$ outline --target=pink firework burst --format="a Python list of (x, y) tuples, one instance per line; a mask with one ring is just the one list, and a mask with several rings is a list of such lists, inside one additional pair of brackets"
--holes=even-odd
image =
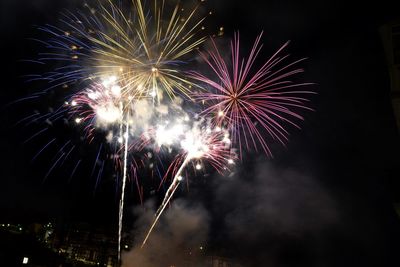
[(287, 62), (289, 54), (282, 55), (289, 42), (287, 42), (274, 53), (260, 68), (256, 68), (255, 62), (262, 48), (261, 42), (262, 32), (256, 39), (248, 57), (241, 57), (240, 50), (239, 34), (235, 34), (231, 44), (231, 56), (228, 60), (223, 58), (216, 44), (212, 40), (213, 50), (200, 54), (211, 70), (210, 77), (198, 72), (192, 72), (192, 78), (204, 84), (208, 90), (195, 94), (194, 98), (204, 103), (206, 107), (203, 113), (212, 117), (215, 125), (228, 127), (231, 133), (232, 143), (238, 146), (241, 156), (243, 147), (247, 149), (261, 147), (267, 155), (272, 156), (267, 140), (268, 136), (284, 145), (288, 139), (289, 133), (284, 126), (288, 124), (300, 128), (296, 122), (304, 119), (298, 112), (303, 109), (312, 110), (305, 104), (309, 101), (304, 97), (315, 92), (299, 90), (300, 87), (311, 85), (311, 83), (297, 83), (292, 80), (296, 74), (302, 73), (303, 69), (296, 67), (303, 59)]

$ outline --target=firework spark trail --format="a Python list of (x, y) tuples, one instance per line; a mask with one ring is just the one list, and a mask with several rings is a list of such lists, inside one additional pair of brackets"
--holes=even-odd
[(125, 191), (127, 176), (127, 164), (128, 156), (129, 136), (129, 112), (127, 113), (126, 122), (126, 130), (124, 138), (125, 138), (124, 156), (123, 175), (122, 182), (121, 195), (119, 213), (119, 219), (118, 240), (118, 262), (122, 261), (121, 260), (121, 243), (122, 235), (123, 217), (124, 201), (125, 195)]
[[(212, 129), (209, 124), (203, 120), (194, 123), (191, 129), (186, 129), (179, 124), (172, 126), (171, 129), (160, 128), (163, 130), (159, 140), (160, 144), (166, 142), (167, 144), (171, 141), (170, 138), (165, 139), (165, 135), (169, 136), (172, 132), (174, 137), (178, 139), (182, 138), (179, 144), (184, 152), (184, 159), (181, 165), (175, 174), (173, 179), (165, 195), (161, 204), (155, 214), (155, 218), (141, 246), (143, 248), (160, 217), (170, 201), (179, 186), (182, 179), (182, 172), (191, 160), (196, 160), (199, 162), (205, 160), (209, 161), (212, 166), (220, 172), (227, 169), (227, 164), (233, 164), (234, 154), (230, 147), (230, 140), (227, 132), (220, 128)], [(201, 169), (201, 164), (197, 163), (196, 165), (196, 169)], [(183, 155), (178, 155), (176, 159), (177, 160)], [(183, 131), (180, 135), (175, 134), (181, 132), (181, 128)]]
[(176, 173), (171, 184), (166, 192), (163, 200), (160, 206), (156, 212), (156, 216), (163, 212), (162, 211), (168, 203), (170, 198), (172, 197), (173, 193), (176, 190), (173, 188), (177, 187), (182, 179), (182, 175), (181, 174), (183, 170), (190, 161), (190, 159), (187, 155)]
[(145, 237), (145, 238), (142, 243), (141, 248), (143, 248), (159, 219), (163, 213), (163, 212), (173, 196), (175, 192), (179, 186), (182, 178), (181, 173), (186, 166), (190, 161), (190, 159), (187, 155), (184, 161), (179, 169), (175, 175), (174, 179), (173, 180), (166, 193), (162, 203), (159, 207), (155, 215), (155, 218)]

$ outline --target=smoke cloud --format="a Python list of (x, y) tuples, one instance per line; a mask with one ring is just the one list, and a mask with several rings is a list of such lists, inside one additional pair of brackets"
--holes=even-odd
[[(322, 240), (327, 237), (327, 232), (335, 227), (339, 222), (340, 215), (337, 209), (335, 200), (316, 178), (293, 169), (276, 167), (265, 161), (259, 161), (253, 165), (251, 164), (231, 178), (220, 179), (215, 186), (215, 202), (213, 206), (213, 214), (223, 214), (219, 219), (221, 226), (216, 228), (221, 230), (216, 233), (214, 242), (219, 249), (225, 249), (232, 257), (236, 257), (247, 266), (271, 266), (292, 266), (290, 260), (295, 259), (299, 264), (309, 260), (296, 256), (307, 257), (307, 253), (322, 245)], [(314, 259), (318, 257), (315, 253)]]
[(187, 266), (187, 261), (194, 261), (198, 255), (195, 252), (207, 239), (209, 227), (209, 216), (207, 211), (200, 205), (192, 205), (179, 199), (174, 201), (170, 209), (166, 211), (143, 248), (140, 248), (141, 243), (149, 227), (154, 219), (154, 214), (153, 203), (150, 201), (146, 203), (144, 207), (136, 208), (135, 212), (138, 218), (135, 224), (135, 238), (137, 242), (136, 247), (122, 256), (122, 267), (143, 267), (166, 266)]
[[(324, 243), (329, 237), (328, 232), (339, 225), (340, 214), (335, 200), (317, 178), (294, 169), (275, 166), (263, 160), (253, 163), (245, 163), (233, 176), (209, 176), (208, 184), (197, 185), (191, 192), (190, 199), (196, 199), (196, 193), (204, 205), (190, 205), (180, 199), (174, 200), (171, 208), (166, 211), (143, 250), (138, 246), (123, 256), (124, 267), (143, 266), (187, 266), (188, 254), (200, 246), (208, 246), (206, 255), (223, 256), (242, 264), (236, 266), (266, 266), (267, 262), (271, 266), (294, 266), (291, 261), (308, 264), (312, 257), (314, 263), (324, 256), (318, 254), (319, 248), (323, 251)], [(149, 202), (145, 205), (145, 209), (140, 208), (135, 211), (137, 216), (135, 236), (140, 244), (154, 217), (153, 203)], [(204, 255), (198, 255), (198, 262), (204, 261)], [(205, 198), (201, 190), (208, 191), (209, 197)], [(308, 258), (310, 251), (314, 253)]]
[(322, 227), (327, 223), (334, 221), (337, 215), (334, 201), (319, 183), (314, 178), (291, 169), (279, 169), (266, 162), (262, 162), (255, 166), (254, 175), (245, 178), (243, 173), (235, 176), (231, 181), (220, 183), (217, 189), (217, 206), (228, 207), (230, 211), (226, 214), (226, 226), (236, 235), (246, 235), (248, 239), (250, 234), (256, 238), (257, 234), (254, 230), (250, 232), (242, 225), (247, 225), (251, 227), (250, 229), (259, 229), (261, 226), (282, 232), (291, 232), (299, 230), (309, 231), (318, 229)]

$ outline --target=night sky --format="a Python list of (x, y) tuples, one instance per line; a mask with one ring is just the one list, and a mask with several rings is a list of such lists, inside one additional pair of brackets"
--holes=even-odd
[[(317, 83), (311, 88), (319, 94), (312, 97), (311, 106), (316, 112), (306, 112), (302, 130), (291, 129), (291, 139), (287, 146), (272, 145), (274, 159), (269, 159), (257, 153), (247, 153), (233, 176), (225, 177), (215, 174), (197, 179), (190, 188), (190, 193), (184, 190), (178, 194), (181, 210), (200, 209), (201, 221), (207, 224), (206, 243), (210, 251), (235, 258), (249, 266), (397, 266), (400, 247), (400, 220), (393, 207), (393, 202), (400, 202), (400, 138), (392, 110), (390, 95), (390, 81), (379, 31), (380, 26), (400, 17), (400, 10), (395, 1), (363, 2), (350, 4), (346, 1), (243, 1), (215, 0), (206, 5), (213, 13), (208, 22), (217, 29), (223, 25), (226, 39), (233, 36), (234, 31), (239, 31), (243, 42), (250, 46), (259, 32), (264, 31), (262, 56), (267, 57), (286, 41), (291, 40), (289, 50), (294, 58), (306, 57), (304, 81)], [(20, 223), (59, 221), (85, 221), (116, 228), (118, 199), (110, 170), (95, 190), (95, 177), (90, 177), (91, 168), (89, 164), (71, 180), (65, 170), (57, 170), (42, 182), (55, 151), (48, 151), (38, 161), (31, 161), (44, 139), (23, 144), (34, 132), (30, 127), (13, 126), (17, 121), (41, 108), (48, 108), (48, 103), (9, 103), (40, 89), (24, 81), (22, 76), (32, 71), (32, 67), (27, 67), (20, 60), (35, 58), (37, 46), (28, 39), (37, 37), (36, 25), (53, 24), (57, 22), (59, 12), (66, 8), (76, 8), (79, 1), (25, 0), (0, 0), (2, 79), (0, 94), (1, 112), (0, 214), (1, 221)], [(128, 223), (137, 230), (139, 212), (132, 205), (137, 202), (136, 189), (129, 189)], [(82, 154), (88, 157), (95, 152), (88, 149)]]

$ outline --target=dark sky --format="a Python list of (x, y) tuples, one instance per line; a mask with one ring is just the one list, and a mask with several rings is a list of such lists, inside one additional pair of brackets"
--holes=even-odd
[[(295, 58), (306, 57), (304, 80), (317, 83), (313, 88), (319, 94), (311, 100), (315, 112), (305, 113), (306, 118), (301, 131), (294, 130), (287, 148), (273, 145), (274, 159), (268, 159), (256, 154), (248, 154), (234, 177), (224, 178), (216, 175), (206, 178), (207, 182), (195, 184), (191, 192), (181, 194), (189, 203), (198, 202), (204, 206), (209, 216), (209, 245), (220, 253), (237, 257), (248, 266), (308, 266), (396, 266), (395, 255), (400, 249), (400, 223), (391, 203), (400, 201), (400, 136), (396, 127), (390, 99), (390, 82), (379, 32), (380, 26), (400, 17), (400, 10), (393, 1), (363, 1), (358, 3), (347, 1), (233, 1), (224, 0), (207, 3), (215, 14), (210, 20), (215, 27), (224, 26), (226, 39), (238, 29), (243, 39), (250, 45), (258, 33), (263, 30), (264, 55), (268, 56), (287, 40), (292, 40), (289, 49)], [(57, 218), (115, 224), (117, 200), (112, 182), (106, 179), (94, 193), (94, 178), (87, 178), (83, 173), (71, 181), (61, 172), (42, 183), (43, 177), (49, 167), (51, 153), (39, 162), (29, 163), (38, 147), (22, 144), (30, 132), (22, 127), (13, 127), (14, 123), (37, 107), (31, 104), (5, 106), (9, 103), (35, 90), (20, 77), (28, 70), (18, 60), (33, 57), (35, 46), (26, 39), (35, 36), (34, 25), (56, 22), (59, 11), (74, 5), (73, 1), (29, 0), (1, 0), (2, 87), (0, 91), (2, 129), (1, 133), (0, 196), (1, 221), (27, 222)]]

